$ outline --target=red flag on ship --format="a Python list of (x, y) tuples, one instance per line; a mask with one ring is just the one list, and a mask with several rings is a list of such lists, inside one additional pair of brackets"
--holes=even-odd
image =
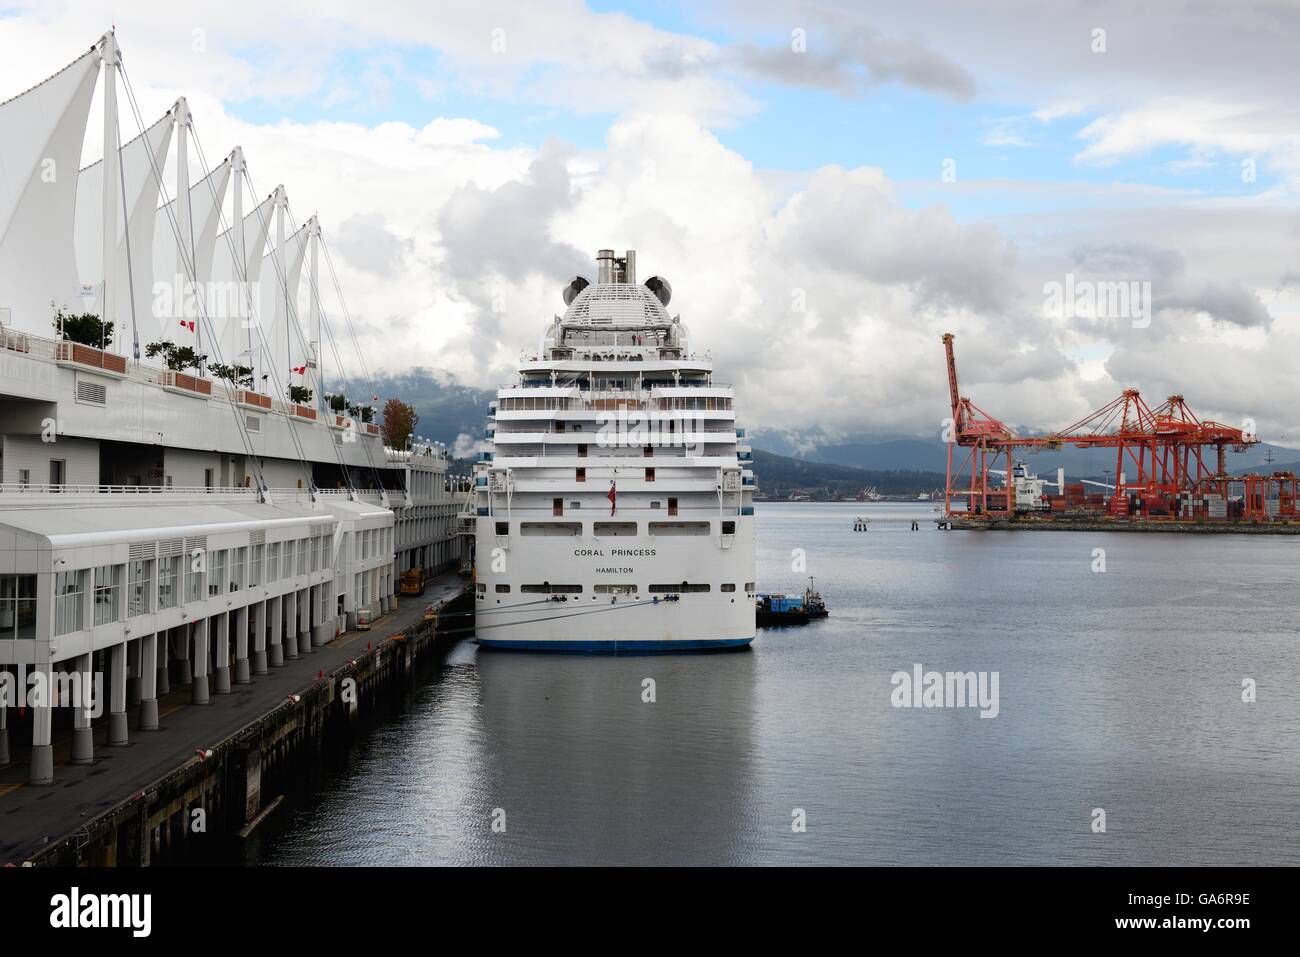
[(187, 328), (191, 333), (195, 333), (196, 321), (180, 319), (180, 325)]
[(291, 372), (297, 374), (305, 374), (306, 366), (302, 366), (298, 367), (291, 367)]
[(617, 496), (615, 483), (611, 483), (611, 487), (607, 495), (607, 497), (611, 503), (611, 516), (615, 515), (616, 507), (616, 498)]

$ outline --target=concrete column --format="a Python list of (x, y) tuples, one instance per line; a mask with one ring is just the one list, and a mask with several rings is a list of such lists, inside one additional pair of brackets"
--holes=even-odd
[(9, 704), (7, 701), (0, 700), (0, 767), (8, 765), (11, 759), (10, 755), (9, 738), (7, 723), (7, 715)]
[(126, 685), (127, 706), (139, 706), (142, 698), (141, 689), (141, 665), (142, 659), (141, 648), (142, 640), (138, 638), (129, 642), (127, 646), (128, 658), (128, 677)]
[(300, 652), (307, 653), (314, 651), (310, 631), (311, 610), (309, 598), (310, 587), (296, 591), (298, 644)]
[(269, 654), (271, 667), (280, 667), (284, 666), (284, 650), (281, 640), (283, 625), (282, 599), (277, 596), (267, 600), (267, 624), (270, 630), (269, 639)]
[(193, 653), (192, 696), (192, 704), (199, 705), (210, 704), (208, 671), (209, 657), (209, 619), (203, 618), (194, 622), (192, 628)]
[(158, 679), (165, 670), (154, 666), (158, 659), (159, 645), (166, 642), (160, 642), (157, 632), (141, 637), (140, 642), (140, 658), (144, 665), (140, 681), (141, 703), (139, 731), (157, 731), (159, 726), (158, 691)]
[(109, 650), (109, 672), (108, 676), (109, 692), (109, 730), (107, 743), (111, 746), (124, 746), (128, 744), (128, 724), (126, 711), (127, 693), (127, 645), (125, 642), (114, 646)]
[(253, 610), (254, 625), (253, 630), (253, 663), (252, 670), (254, 675), (266, 675), (268, 671), (267, 640), (267, 629), (268, 625), (267, 616), (270, 604), (266, 599), (256, 604)]
[(315, 647), (320, 647), (326, 644), (328, 640), (332, 639), (332, 634), (326, 637), (323, 625), (324, 621), (321, 609), (325, 588), (324, 584), (312, 586), (310, 599), (311, 607), (311, 632), (312, 642)]
[(93, 763), (93, 732), (91, 726), (91, 714), (89, 698), (93, 680), (92, 667), (92, 654), (87, 653), (75, 659), (75, 671), (80, 674), (80, 680), (73, 686), (78, 688), (83, 699), (71, 703), (73, 707), (73, 731), (71, 763), (81, 765)]
[[(181, 626), (178, 644), (178, 684), (183, 685), (192, 683), (194, 673), (191, 655), (191, 646), (199, 622), (193, 622), (186, 626)], [(207, 674), (206, 664), (202, 673)]]
[(229, 632), (232, 617), (230, 611), (214, 616), (214, 639), (216, 663), (214, 674), (214, 692), (218, 694), (229, 694), (231, 689), (231, 682), (229, 644)]
[(231, 614), (235, 633), (235, 654), (236, 660), (234, 682), (242, 685), (251, 684), (251, 673), (248, 650), (249, 608), (245, 606), (234, 610)]
[(156, 671), (156, 698), (170, 693), (170, 678), (169, 673), (171, 629), (167, 629), (155, 635), (155, 642), (157, 646)]
[(297, 604), (295, 592), (287, 592), (282, 597), (284, 628), (283, 641), (285, 658), (293, 660), (298, 659), (297, 624)]
[(31, 758), (29, 772), (29, 783), (36, 785), (45, 785), (52, 784), (54, 780), (53, 750), (51, 740), (52, 718), (51, 702), (49, 692), (52, 667), (47, 664), (38, 666), (45, 678), (46, 693), (44, 699), (38, 703), (33, 703), (33, 732)]

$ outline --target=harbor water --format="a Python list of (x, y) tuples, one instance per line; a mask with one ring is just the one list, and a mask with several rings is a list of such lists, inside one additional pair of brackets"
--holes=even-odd
[[(1300, 600), (1300, 539), (1291, 536), (937, 531), (930, 504), (759, 504), (759, 589), (800, 592), (813, 574), (832, 617), (803, 627), (762, 631), (748, 652), (615, 658), (491, 652), (462, 640), (402, 712), (377, 724), (309, 795), (276, 815), (244, 852), (249, 863), (288, 864), (1300, 864)], [(894, 674), (922, 670), (997, 673), (997, 708), (896, 707)], [(872, 519), (868, 532), (852, 531), (858, 514)]]

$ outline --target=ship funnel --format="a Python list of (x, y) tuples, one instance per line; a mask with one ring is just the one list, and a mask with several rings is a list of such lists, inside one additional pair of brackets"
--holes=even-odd
[(597, 282), (603, 284), (634, 284), (636, 271), (635, 250), (627, 250), (624, 257), (616, 257), (613, 250), (603, 249), (597, 253), (597, 263), (598, 273)]
[(597, 283), (606, 284), (614, 282), (615, 257), (613, 249), (601, 249), (597, 255)]

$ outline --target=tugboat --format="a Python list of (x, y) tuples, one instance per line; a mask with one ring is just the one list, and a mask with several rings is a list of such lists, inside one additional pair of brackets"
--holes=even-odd
[(810, 577), (809, 586), (801, 596), (787, 596), (783, 594), (760, 593), (757, 597), (756, 610), (756, 626), (761, 627), (771, 627), (806, 624), (813, 620), (829, 617), (829, 613), (823, 598), (814, 587), (814, 579)]

